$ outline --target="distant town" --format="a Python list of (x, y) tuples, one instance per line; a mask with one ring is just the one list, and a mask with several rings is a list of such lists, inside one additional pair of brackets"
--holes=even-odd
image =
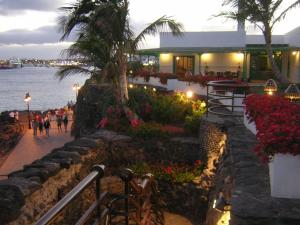
[(42, 59), (26, 59), (12, 58), (8, 60), (1, 60), (0, 58), (0, 69), (20, 68), (21, 67), (52, 67), (63, 66), (78, 65), (82, 65), (84, 64), (81, 59), (52, 59), (48, 60)]

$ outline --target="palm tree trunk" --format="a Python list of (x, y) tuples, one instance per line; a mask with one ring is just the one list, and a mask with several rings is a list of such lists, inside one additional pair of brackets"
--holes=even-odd
[(266, 44), (266, 49), (268, 58), (271, 64), (272, 70), (276, 78), (282, 83), (288, 83), (288, 81), (286, 77), (282, 75), (282, 74), (273, 56), (273, 52), (271, 44), (272, 42), (271, 33), (271, 29), (266, 26), (265, 27), (265, 31), (263, 32)]
[(119, 59), (119, 79), (120, 91), (120, 95), (121, 103), (124, 104), (126, 103), (129, 98), (128, 95), (127, 81), (126, 77), (127, 65), (127, 59), (126, 55), (122, 54)]

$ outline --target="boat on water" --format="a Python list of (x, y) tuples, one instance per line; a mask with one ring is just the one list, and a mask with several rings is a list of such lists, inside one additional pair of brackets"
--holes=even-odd
[(0, 69), (8, 69), (21, 68), (23, 66), (21, 60), (17, 58), (10, 58), (12, 59), (1, 61), (0, 64)]

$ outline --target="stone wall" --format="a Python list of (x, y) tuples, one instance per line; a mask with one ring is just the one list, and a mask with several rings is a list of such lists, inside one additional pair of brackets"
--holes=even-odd
[[(171, 191), (174, 195), (163, 195), (164, 199), (167, 203), (167, 209), (184, 215), (195, 221), (203, 221), (205, 214), (207, 198), (212, 179), (214, 175), (215, 165), (218, 160), (219, 156), (223, 151), (225, 140), (224, 134), (214, 126), (203, 122), (200, 131), (200, 138), (184, 137), (179, 137), (161, 140), (155, 139), (144, 141), (132, 140), (132, 138), (113, 132), (105, 130), (100, 130), (65, 144), (63, 147), (55, 149), (49, 154), (29, 165), (25, 166), (23, 170), (15, 172), (9, 175), (9, 179), (0, 181), (0, 225), (4, 224), (15, 225), (32, 224), (53, 206), (62, 196), (68, 192), (88, 174), (92, 166), (96, 164), (103, 164), (107, 166), (107, 178), (102, 180), (102, 185), (104, 189), (116, 194), (123, 190), (123, 185), (119, 178), (113, 177), (118, 168), (129, 166), (140, 161), (145, 161), (148, 163), (160, 161), (172, 162), (193, 163), (199, 158), (208, 165), (203, 174), (194, 184), (187, 184), (177, 188), (172, 188), (176, 186), (170, 185), (167, 189), (162, 186), (162, 192)], [(75, 218), (70, 212), (81, 210), (94, 198), (94, 192), (92, 188), (75, 203), (62, 215), (71, 223)], [(172, 207), (175, 205), (182, 205), (181, 208)], [(84, 198), (84, 202), (79, 200)], [(181, 202), (185, 202), (184, 206)]]

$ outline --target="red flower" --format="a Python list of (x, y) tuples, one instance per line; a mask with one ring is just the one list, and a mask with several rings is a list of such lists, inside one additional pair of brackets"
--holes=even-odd
[(106, 127), (107, 126), (109, 121), (108, 122), (108, 118), (104, 117), (106, 118), (102, 118), (102, 120), (100, 121), (98, 126), (102, 128)]
[(198, 166), (203, 163), (202, 162), (201, 160), (196, 160), (194, 164), (196, 166)]
[(172, 167), (171, 166), (167, 166), (169, 167), (165, 168), (165, 172), (170, 175), (171, 173), (172, 175)]
[(254, 121), (258, 131), (256, 136), (258, 140), (258, 144), (256, 145), (254, 150), (257, 155), (261, 158), (263, 162), (268, 162), (271, 156), (277, 153), (288, 153), (294, 155), (299, 155), (300, 153), (300, 105), (294, 104), (279, 96), (269, 96), (251, 95), (245, 100), (246, 108), (246, 113), (250, 121)]
[(139, 126), (140, 125), (140, 121), (137, 119), (132, 119), (130, 122), (132, 127), (135, 128)]

